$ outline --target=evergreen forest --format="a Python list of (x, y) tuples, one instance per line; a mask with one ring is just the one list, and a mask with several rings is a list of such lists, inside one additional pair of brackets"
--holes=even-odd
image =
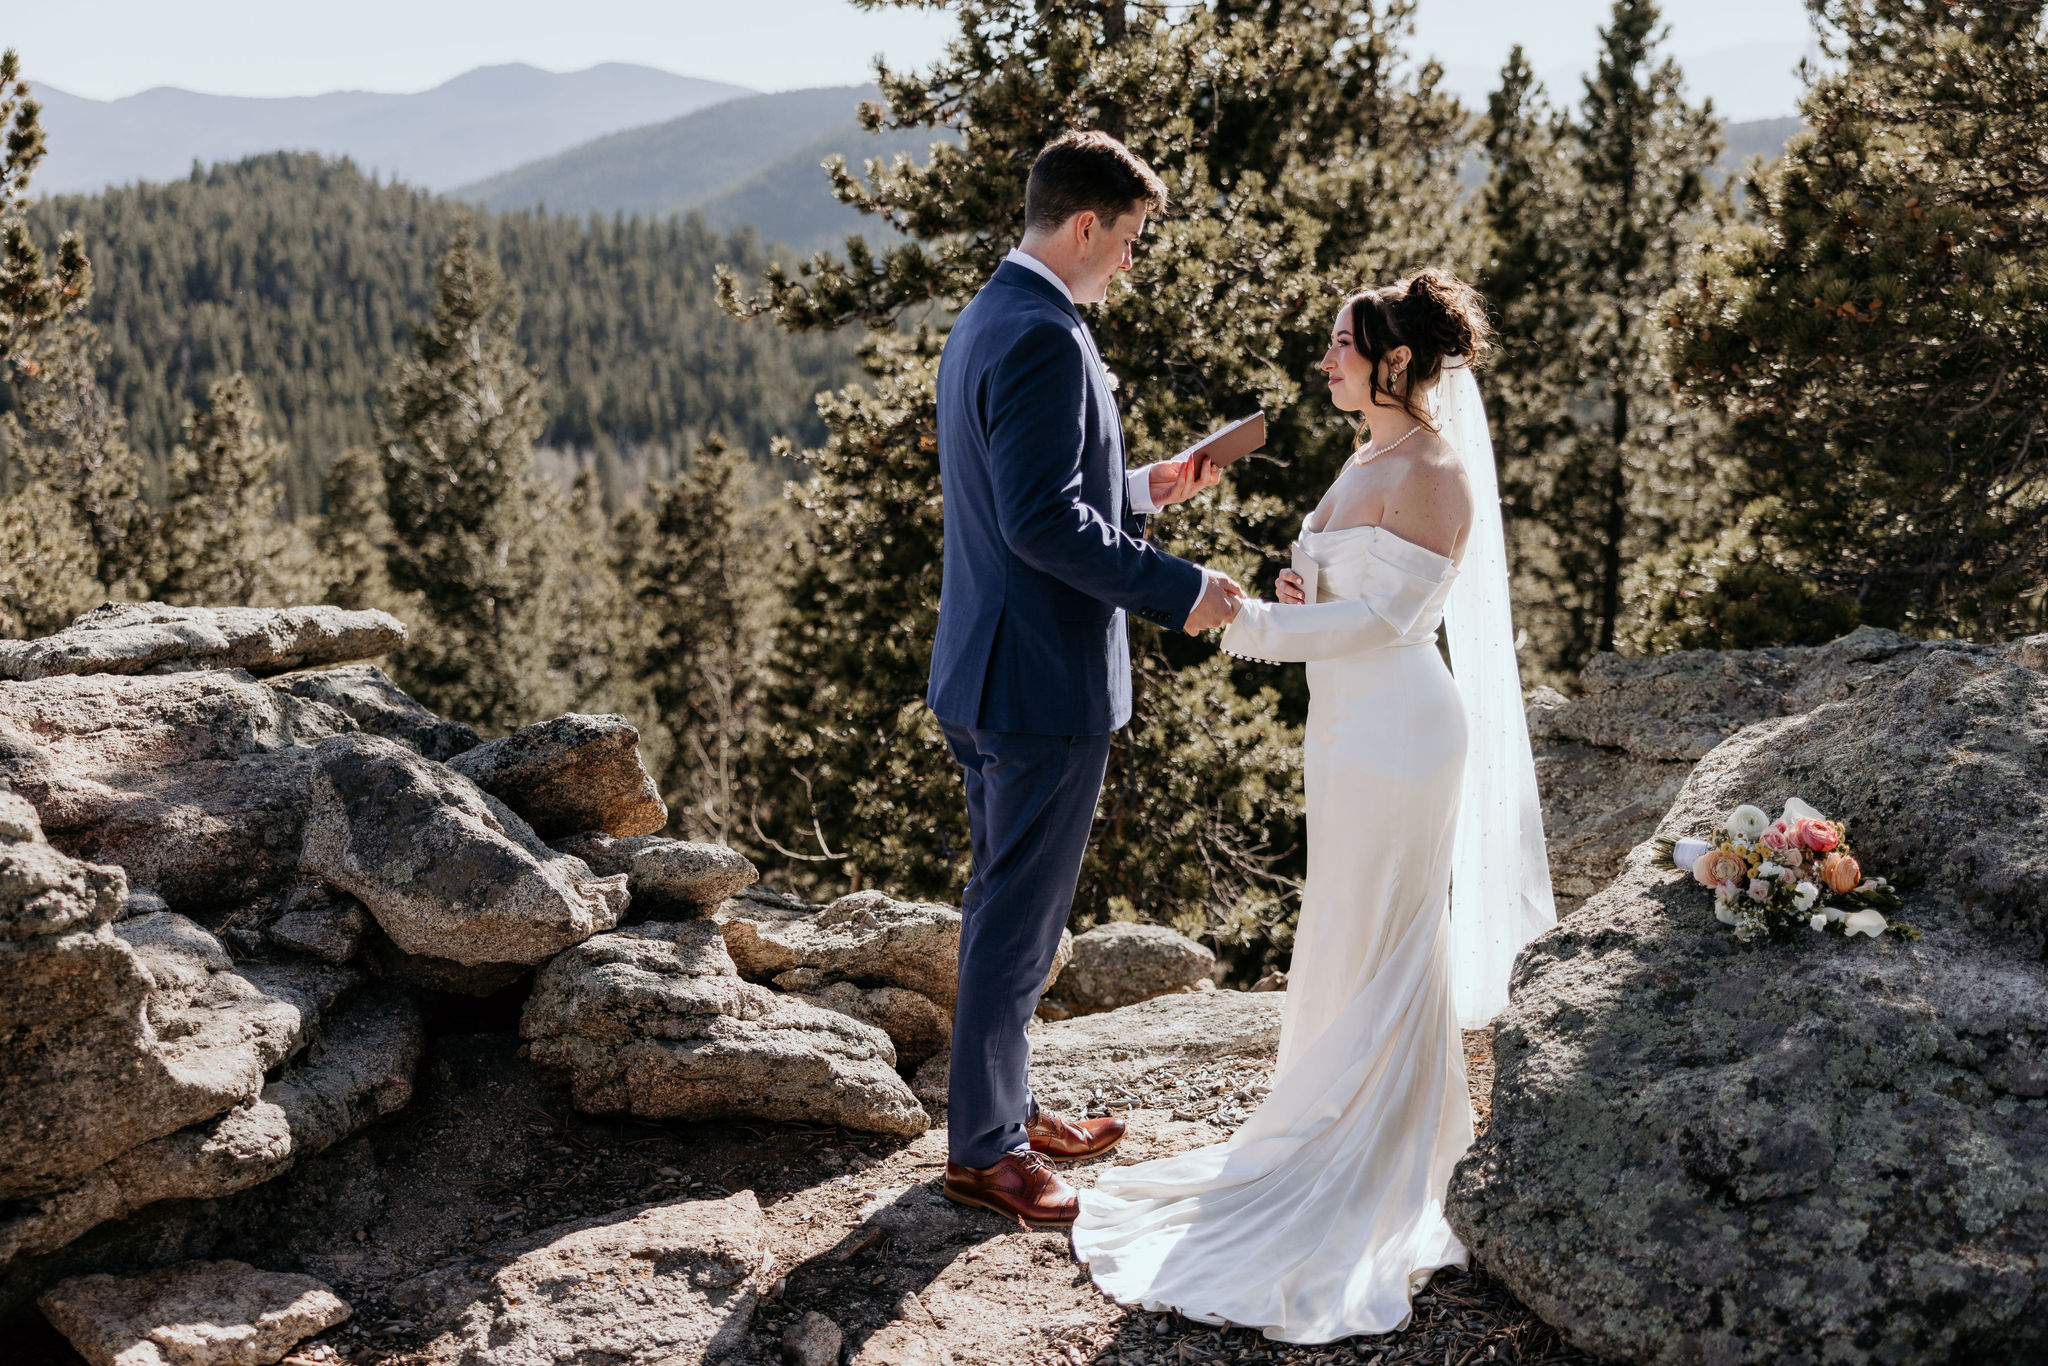
[[(1220, 0), (1174, 8), (1061, 0), (947, 0), (960, 32), (931, 69), (880, 72), (861, 124), (930, 153), (826, 171), (838, 198), (899, 232), (803, 259), (689, 220), (482, 214), (309, 157), (272, 156), (88, 198), (30, 198), (42, 134), (11, 54), (0, 68), (0, 354), (8, 379), (0, 430), (0, 632), (41, 635), (104, 598), (387, 607), (414, 630), (390, 672), (437, 711), (498, 732), (566, 710), (620, 712), (638, 725), (680, 833), (729, 842), (791, 890), (958, 898), (968, 854), (958, 774), (922, 701), (942, 561), (933, 382), (947, 323), (1021, 234), (1025, 176), (1036, 149), (1070, 126), (1110, 130), (1159, 171), (1174, 201), (1092, 324), (1119, 387), (1132, 461), (1156, 460), (1256, 405), (1271, 415), (1270, 443), (1210, 493), (1152, 520), (1153, 537), (1268, 594), (1297, 525), (1360, 438), (1309, 382), (1345, 295), (1438, 264), (1474, 282), (1494, 310), (1500, 352), (1484, 374), (1507, 518), (1525, 684), (1572, 689), (1591, 656), (1822, 642), (1858, 625), (1991, 640), (2043, 630), (2048, 571), (2048, 2), (2035, 0), (1812, 0), (1821, 47), (1789, 145), (1724, 184), (1722, 121), (1688, 90), (1653, 0), (1614, 0), (1583, 83), (1546, 90), (1517, 49), (1484, 107), (1463, 106), (1411, 49), (1412, 0)], [(1074, 920), (1153, 919), (1205, 939), (1236, 981), (1285, 962), (1302, 878), (1302, 676), (1132, 623), (1136, 719), (1116, 739)]]
[(467, 223), (524, 300), (518, 342), (541, 375), (549, 396), (540, 442), (600, 470), (613, 505), (644, 479), (650, 448), (681, 448), (714, 431), (764, 453), (775, 436), (810, 441), (822, 435), (811, 396), (851, 375), (852, 347), (838, 337), (801, 338), (729, 325), (715, 301), (715, 269), (759, 270), (768, 258), (748, 233), (714, 234), (693, 218), (578, 218), (521, 212), (485, 213), (400, 184), (377, 183), (343, 160), (282, 152), (196, 171), (186, 180), (41, 199), (22, 213), (31, 236), (47, 250), (67, 231), (89, 242), (96, 286), (83, 311), (108, 351), (101, 373), (144, 464), (145, 486), (160, 498), (182, 424), (216, 377), (244, 374), (269, 428), (292, 452), (280, 477), (288, 519), (320, 511), (322, 474), (339, 452), (371, 440), (379, 387), (432, 306), (434, 266)]

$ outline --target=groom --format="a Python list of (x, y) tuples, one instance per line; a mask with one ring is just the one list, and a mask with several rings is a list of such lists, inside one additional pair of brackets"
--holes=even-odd
[(961, 314), (947, 339), (937, 376), (938, 446), (946, 524), (942, 592), (927, 699), (965, 776), (973, 871), (965, 892), (949, 1088), (947, 1197), (1041, 1225), (1071, 1222), (1076, 1194), (1048, 1163), (1106, 1153), (1123, 1135), (1121, 1119), (1070, 1121), (1039, 1108), (1027, 1085), (1027, 1030), (1068, 916), (1114, 733), (1132, 714), (1125, 612), (1192, 634), (1228, 622), (1243, 592), (1228, 576), (1167, 554), (1143, 539), (1144, 516), (1218, 482), (1204, 462), (1166, 462), (1127, 473), (1114, 382), (1077, 305), (1101, 303), (1150, 213), (1166, 206), (1165, 188), (1153, 171), (1114, 138), (1093, 132), (1064, 134), (1043, 149), (1028, 175), (1025, 237)]

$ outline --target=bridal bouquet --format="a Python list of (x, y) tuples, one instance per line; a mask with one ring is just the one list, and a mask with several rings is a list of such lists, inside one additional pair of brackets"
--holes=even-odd
[(1891, 884), (1882, 877), (1866, 877), (1847, 840), (1846, 827), (1794, 797), (1775, 821), (1761, 808), (1746, 804), (1736, 807), (1708, 840), (1693, 838), (1658, 841), (1677, 866), (1713, 892), (1716, 916), (1744, 943), (1761, 936), (1790, 943), (1805, 932), (1876, 936), (1888, 932), (1910, 938), (1918, 936), (1910, 926), (1887, 920), (1883, 912), (1901, 904)]

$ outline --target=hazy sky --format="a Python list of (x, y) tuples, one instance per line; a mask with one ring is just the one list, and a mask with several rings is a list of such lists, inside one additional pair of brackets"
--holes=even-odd
[[(520, 61), (553, 70), (573, 70), (604, 61), (629, 61), (770, 90), (859, 82), (878, 52), (900, 65), (929, 61), (953, 29), (948, 15), (924, 10), (862, 11), (836, 0), (420, 0), (20, 0), (0, 27), (0, 42), (19, 49), (28, 75), (78, 95), (110, 99), (162, 84), (221, 94), (292, 95), (343, 89), (418, 91), (481, 64)], [(1798, 0), (1666, 0), (1672, 51), (1692, 72), (1694, 85), (1735, 119), (1789, 113), (1796, 84), (1787, 73), (1807, 44), (1806, 12)], [(1562, 87), (1587, 63), (1609, 0), (1421, 0), (1417, 47), (1440, 57), (1460, 94), (1480, 95), (1512, 42), (1522, 42), (1540, 74)]]

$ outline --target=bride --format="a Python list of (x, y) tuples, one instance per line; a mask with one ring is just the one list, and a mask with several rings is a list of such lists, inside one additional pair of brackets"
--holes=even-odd
[[(1312, 1344), (1403, 1327), (1412, 1295), (1438, 1267), (1464, 1264), (1467, 1253), (1444, 1219), (1443, 1200), (1453, 1166), (1474, 1139), (1459, 1027), (1481, 1027), (1505, 1004), (1508, 972), (1519, 947), (1555, 921), (1507, 599), (1506, 566), (1491, 445), (1471, 366), (1491, 345), (1480, 297), (1446, 272), (1427, 269), (1400, 283), (1355, 295), (1340, 308), (1323, 365), (1336, 406), (1359, 414), (1369, 436), (1303, 524), (1300, 548), (1317, 565), (1315, 601), (1304, 602), (1302, 576), (1284, 571), (1275, 602), (1246, 601), (1222, 638), (1225, 651), (1266, 662), (1307, 662), (1311, 697), (1306, 736), (1308, 868), (1271, 1093), (1226, 1143), (1108, 1171), (1081, 1198), (1073, 1245), (1100, 1288), (1117, 1300), (1210, 1322), (1256, 1326), (1275, 1339)], [(1435, 647), (1438, 622), (1447, 624), (1451, 669)]]

